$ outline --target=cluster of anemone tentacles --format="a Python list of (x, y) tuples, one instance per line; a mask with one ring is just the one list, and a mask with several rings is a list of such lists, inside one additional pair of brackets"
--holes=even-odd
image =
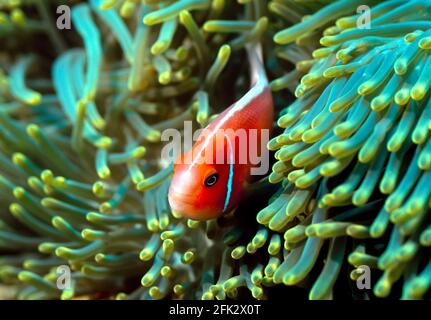
[[(373, 295), (386, 298), (397, 281), (401, 283), (397, 296), (406, 299), (424, 298), (431, 284), (431, 230), (429, 226), (431, 198), (431, 106), (429, 73), (431, 69), (431, 4), (426, 1), (393, 1), (371, 5), (371, 28), (359, 28), (357, 24), (361, 16), (357, 15), (337, 18), (334, 25), (324, 29), (320, 42), (323, 47), (312, 52), (312, 60), (305, 62), (309, 69), (295, 89), (296, 101), (284, 109), (277, 123), (284, 131), (270, 141), (268, 148), (277, 151), (270, 181), (283, 183), (281, 194), (256, 217), (258, 221), (272, 230), (284, 232), (285, 247), (289, 252), (274, 275), (274, 281), (292, 285), (302, 280), (312, 267), (325, 240), (329, 239), (329, 249), (325, 264), (310, 293), (311, 297), (321, 298), (328, 295), (344, 259), (352, 265), (351, 277), (354, 281), (362, 272), (357, 268), (364, 265), (372, 269), (377, 278), (373, 284)], [(298, 25), (275, 34), (274, 40), (280, 44), (288, 44), (301, 32), (309, 32), (360, 3), (340, 1), (327, 7)], [(299, 222), (294, 219), (301, 214), (306, 217)], [(282, 78), (274, 81), (279, 85), (284, 82)]]
[[(0, 37), (5, 49), (0, 54), (0, 292), (17, 299), (101, 298), (134, 299), (192, 298), (213, 299), (252, 297), (260, 299), (268, 298), (277, 287), (309, 286), (309, 299), (326, 299), (338, 296), (337, 286), (350, 271), (351, 283), (361, 275), (359, 266), (371, 267), (373, 291), (360, 297), (393, 295), (409, 299), (425, 298), (431, 283), (431, 229), (429, 223), (431, 148), (431, 101), (429, 96), (431, 61), (431, 5), (427, 1), (389, 0), (385, 1), (219, 0), (106, 0), (70, 1), (72, 30), (57, 30), (55, 9), (65, 1), (12, 0), (0, 2)], [(205, 126), (216, 114), (247, 90), (247, 63), (242, 59), (246, 43), (261, 40), (277, 111), (281, 110), (277, 125), (285, 130), (271, 140), (267, 147), (275, 152), (276, 161), (268, 180), (280, 190), (265, 200), (263, 210), (241, 206), (233, 217), (203, 222), (183, 219), (171, 212), (166, 197), (172, 167), (160, 159), (163, 129), (183, 127), (184, 120), (193, 120), (197, 126)], [(371, 27), (357, 27), (359, 5), (371, 7)], [(58, 286), (59, 271), (64, 272), (66, 266), (71, 272), (71, 286)], [(397, 281), (402, 289), (391, 290)], [(266, 183), (264, 190), (275, 189)]]

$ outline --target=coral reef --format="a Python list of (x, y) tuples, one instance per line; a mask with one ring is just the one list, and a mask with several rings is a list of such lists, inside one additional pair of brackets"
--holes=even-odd
[[(393, 296), (405, 299), (424, 299), (431, 284), (430, 174), (431, 160), (431, 107), (430, 92), (431, 5), (427, 1), (389, 0), (385, 1), (219, 0), (115, 0), (63, 1), (8, 0), (0, 2), (0, 200), (0, 284), (16, 299), (74, 299), (78, 298), (143, 299), (183, 299), (269, 298), (278, 289), (294, 290), (298, 286), (306, 287), (309, 299), (327, 299), (342, 296), (364, 298)], [(163, 129), (183, 127), (184, 120), (192, 120), (200, 127), (247, 90), (248, 68), (243, 49), (247, 43), (258, 40), (263, 42), (265, 61), (274, 96), (280, 129), (268, 145), (276, 160), (268, 179), (256, 183), (250, 190), (250, 199), (231, 216), (206, 222), (188, 221), (171, 212), (166, 197), (172, 167), (160, 158)], [(362, 265), (372, 268), (373, 292), (358, 292), (354, 287)], [(56, 7), (65, 4), (71, 7), (72, 30), (56, 29)], [(357, 6), (371, 6), (371, 28), (358, 28)], [(71, 269), (71, 287), (58, 287), (59, 270)], [(342, 283), (354, 284), (348, 288), (336, 289)]]

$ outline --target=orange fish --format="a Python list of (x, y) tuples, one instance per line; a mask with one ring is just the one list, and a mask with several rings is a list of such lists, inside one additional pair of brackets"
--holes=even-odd
[(216, 218), (228, 213), (235, 209), (244, 197), (247, 184), (251, 181), (253, 169), (258, 164), (251, 158), (261, 150), (266, 147), (265, 137), (269, 139), (269, 133), (272, 127), (273, 119), (273, 104), (272, 97), (262, 60), (262, 52), (259, 44), (247, 45), (247, 52), (250, 62), (251, 88), (243, 97), (221, 113), (201, 133), (191, 150), (179, 156), (174, 165), (174, 174), (170, 187), (168, 197), (172, 210), (184, 217), (196, 220), (206, 220)]

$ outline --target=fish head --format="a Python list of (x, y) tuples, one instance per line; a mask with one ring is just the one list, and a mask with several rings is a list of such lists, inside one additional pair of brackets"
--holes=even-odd
[(197, 220), (207, 220), (217, 218), (222, 215), (235, 204), (235, 200), (231, 199), (228, 207), (226, 204), (226, 197), (228, 192), (229, 176), (229, 166), (220, 164), (187, 164), (179, 163), (174, 166), (174, 173), (169, 190), (168, 199), (172, 210), (186, 218)]

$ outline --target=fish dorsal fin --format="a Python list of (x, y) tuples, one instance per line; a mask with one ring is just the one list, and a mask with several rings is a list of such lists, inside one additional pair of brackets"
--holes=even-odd
[(250, 75), (252, 90), (254, 85), (255, 86), (257, 85), (264, 86), (268, 85), (268, 81), (265, 70), (263, 60), (262, 45), (258, 42), (253, 42), (246, 45), (246, 48), (249, 60), (250, 66)]
[[(205, 140), (198, 146), (199, 150), (198, 155), (201, 155), (215, 135), (218, 130), (224, 127), (227, 121), (236, 115), (236, 113), (244, 109), (268, 87), (268, 81), (262, 60), (262, 51), (260, 43), (254, 42), (246, 45), (246, 47), (250, 62), (250, 72), (251, 74), (252, 86), (241, 99), (237, 101), (224, 113), (222, 117), (217, 119), (218, 120), (212, 129), (211, 133), (207, 135)], [(189, 169), (197, 163), (193, 161)]]

